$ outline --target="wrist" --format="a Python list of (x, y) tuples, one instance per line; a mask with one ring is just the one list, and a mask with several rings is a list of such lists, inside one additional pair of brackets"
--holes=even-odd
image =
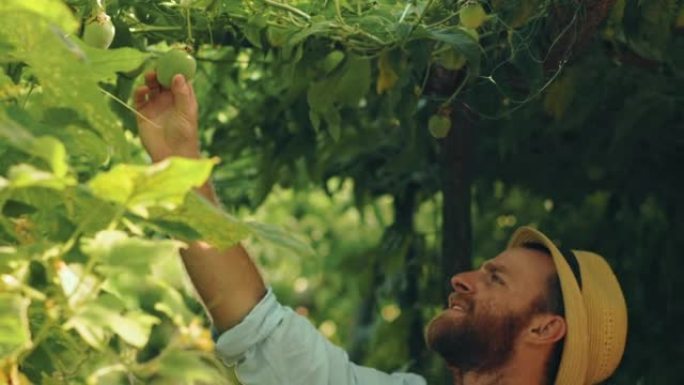
[(188, 148), (186, 149), (178, 149), (172, 150), (153, 153), (150, 153), (150, 157), (153, 163), (156, 163), (164, 160), (170, 157), (179, 157), (191, 159), (201, 159), (201, 153), (198, 148)]

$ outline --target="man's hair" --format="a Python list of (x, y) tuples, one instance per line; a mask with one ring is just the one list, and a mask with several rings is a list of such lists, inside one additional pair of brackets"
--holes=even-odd
[[(541, 297), (533, 305), (536, 310), (541, 313), (549, 313), (565, 317), (563, 298), (558, 274), (554, 273), (547, 278), (546, 286)], [(548, 385), (553, 385), (561, 361), (564, 342), (563, 338), (555, 344), (551, 354), (546, 364), (545, 375), (546, 379), (545, 383)], [(534, 242), (525, 242), (521, 246), (526, 249), (535, 250), (547, 254), (551, 258), (551, 252), (547, 247), (540, 243)]]

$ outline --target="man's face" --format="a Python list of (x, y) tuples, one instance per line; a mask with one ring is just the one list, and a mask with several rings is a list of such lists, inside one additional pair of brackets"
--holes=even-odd
[(515, 248), (503, 252), (493, 259), (484, 263), (480, 269), (456, 275), (451, 281), (454, 292), (450, 295), (447, 308), (430, 322), (426, 337), (428, 346), (442, 356), (450, 366), (464, 372), (472, 371), (484, 373), (497, 369), (507, 363), (515, 349), (517, 338), (536, 312), (538, 302), (545, 294), (547, 280), (550, 275), (556, 273), (550, 256), (538, 251), (521, 248)]

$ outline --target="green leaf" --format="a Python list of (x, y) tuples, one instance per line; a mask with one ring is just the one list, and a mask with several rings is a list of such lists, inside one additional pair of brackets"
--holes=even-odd
[[(19, 123), (0, 111), (0, 137), (13, 147), (28, 154), (44, 160), (51, 168), (55, 176), (60, 178), (65, 177), (68, 171), (67, 155), (64, 145), (56, 138), (49, 136), (34, 137), (32, 133), (25, 128)], [(24, 115), (24, 120), (29, 118)]]
[(327, 78), (311, 84), (307, 93), (307, 100), (311, 109), (309, 116), (312, 124), (317, 131), (320, 127), (321, 118), (325, 120), (329, 132), (332, 138), (337, 141), (341, 136), (341, 128), (342, 120), (338, 109), (342, 106), (356, 107), (363, 96), (368, 92), (371, 82), (371, 73), (370, 60), (352, 55), (349, 55), (340, 71)]
[(44, 187), (57, 190), (63, 190), (68, 187), (76, 185), (77, 183), (75, 179), (71, 177), (59, 177), (49, 172), (40, 170), (31, 165), (25, 164), (20, 164), (11, 167), (8, 174), (9, 186), (13, 188), (40, 187)]
[(282, 228), (274, 225), (250, 221), (245, 223), (254, 235), (260, 238), (261, 240), (272, 243), (274, 245), (288, 249), (301, 256), (310, 256), (315, 254), (314, 250), (310, 245), (309, 241), (296, 234), (289, 233)]
[(180, 238), (184, 241), (189, 241), (202, 240), (220, 249), (226, 249), (232, 247), (249, 234), (249, 230), (247, 226), (232, 216), (226, 213), (203, 198), (196, 193), (192, 193), (187, 195), (182, 205), (172, 211), (156, 209), (157, 210), (150, 210), (150, 219), (154, 221), (158, 220), (181, 223), (195, 230), (200, 238)]
[(110, 312), (105, 308), (93, 306), (83, 307), (83, 311), (68, 320), (63, 326), (65, 330), (75, 330), (86, 343), (96, 350), (102, 350), (110, 334), (104, 326)]
[(353, 55), (349, 55), (342, 73), (336, 81), (333, 90), (337, 100), (346, 105), (352, 107), (357, 107), (359, 101), (369, 90), (371, 83), (371, 67), (369, 59), (360, 57)]
[(3, 21), (7, 20), (7, 18), (13, 17), (18, 12), (27, 12), (45, 19), (66, 31), (73, 32), (78, 28), (78, 23), (73, 14), (65, 3), (59, 0), (33, 0), (29, 1), (21, 0), (3, 0), (0, 4), (0, 14)]
[(0, 293), (0, 357), (5, 357), (15, 352), (22, 347), (26, 347), (30, 342), (30, 333), (28, 325), (27, 309), (30, 301), (16, 294), (8, 293)]
[(64, 31), (59, 29), (51, 20), (27, 11), (19, 11), (3, 17), (3, 22), (0, 26), (0, 38), (11, 44), (13, 48), (10, 53), (14, 60), (22, 61), (28, 65), (32, 74), (37, 78), (41, 86), (42, 100), (46, 107), (67, 107), (79, 112), (104, 139), (109, 146), (111, 153), (121, 158), (125, 158), (127, 144), (120, 124), (110, 109), (106, 98), (99, 88), (97, 81), (86, 75), (94, 70), (85, 53)]
[(172, 288), (167, 286), (160, 286), (161, 294), (159, 301), (154, 305), (154, 309), (166, 315), (177, 325), (187, 325), (196, 315), (189, 310), (178, 290)]
[(98, 262), (97, 270), (106, 276), (117, 274), (130, 274), (143, 276), (151, 272), (150, 268), (155, 263), (177, 257), (180, 244), (170, 240), (147, 240), (142, 238), (130, 237), (124, 232), (113, 230), (105, 230), (96, 234), (94, 238), (86, 238), (82, 240), (82, 251), (93, 258)]
[(67, 211), (67, 217), (74, 223), (78, 223), (86, 235), (93, 234), (107, 227), (115, 216), (117, 215), (118, 209), (116, 205), (110, 202), (99, 199), (91, 194), (86, 188), (81, 185), (77, 188), (65, 191), (64, 201)]
[(166, 352), (159, 362), (159, 369), (158, 374), (165, 378), (174, 382), (185, 384), (194, 384), (197, 382), (204, 382), (211, 383), (224, 380), (218, 376), (219, 372), (213, 368), (205, 361), (200, 353), (188, 351), (182, 351), (174, 350)]
[(70, 125), (61, 129), (56, 135), (60, 138), (72, 159), (72, 165), (78, 169), (79, 163), (88, 166), (93, 169), (104, 164), (108, 161), (109, 157), (107, 145), (100, 137), (91, 131), (74, 125)]
[(264, 16), (258, 14), (251, 17), (248, 22), (243, 31), (247, 40), (257, 48), (263, 48), (262, 39), (262, 31), (264, 31), (267, 25), (267, 22)]
[(151, 207), (163, 207), (167, 209), (173, 209), (183, 203), (185, 195), (193, 188), (201, 186), (207, 180), (216, 161), (211, 159), (197, 160), (182, 158), (169, 158), (161, 162), (148, 166), (123, 164), (116, 165), (112, 170), (97, 175), (87, 184), (94, 195), (102, 199), (124, 205), (132, 211), (145, 217), (147, 216), (147, 209)]
[(468, 33), (462, 29), (457, 27), (452, 27), (452, 28), (436, 31), (424, 31), (425, 37), (438, 41), (446, 43), (450, 45), (457, 51), (466, 58), (473, 72), (479, 72), (481, 53), (481, 49), (479, 43)]
[(146, 345), (149, 338), (152, 326), (161, 322), (158, 318), (139, 311), (130, 311), (122, 315), (116, 313), (108, 318), (108, 325), (112, 331), (121, 337), (126, 342), (138, 348), (141, 348)]
[(141, 348), (147, 343), (153, 325), (160, 323), (158, 318), (139, 311), (132, 311), (124, 312), (123, 304), (118, 302), (115, 298), (108, 295), (100, 296), (96, 301), (80, 307), (76, 314), (65, 323), (65, 329), (76, 329), (87, 342), (96, 349), (101, 348), (108, 337), (110, 331), (119, 336), (130, 345)]
[(131, 72), (143, 65), (150, 55), (135, 49), (126, 47), (113, 49), (98, 49), (79, 41), (80, 48), (84, 51), (91, 71), (87, 75), (95, 81), (115, 81), (118, 72)]

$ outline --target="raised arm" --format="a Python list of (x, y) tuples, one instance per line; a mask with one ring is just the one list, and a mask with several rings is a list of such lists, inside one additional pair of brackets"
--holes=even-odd
[[(188, 274), (212, 319), (215, 327), (220, 333), (238, 324), (262, 298), (266, 291), (263, 279), (249, 256), (240, 244), (222, 252), (203, 242), (194, 242), (180, 252)], [(157, 80), (156, 73), (152, 72), (145, 75), (145, 85), (138, 88), (134, 94), (136, 108), (145, 119), (138, 117), (138, 124), (141, 141), (154, 163), (171, 156), (194, 158), (200, 157), (198, 134), (198, 106), (192, 85), (179, 74), (174, 78), (170, 89), (163, 88)], [(212, 184), (208, 181), (197, 191), (207, 199), (218, 206), (218, 202)]]

